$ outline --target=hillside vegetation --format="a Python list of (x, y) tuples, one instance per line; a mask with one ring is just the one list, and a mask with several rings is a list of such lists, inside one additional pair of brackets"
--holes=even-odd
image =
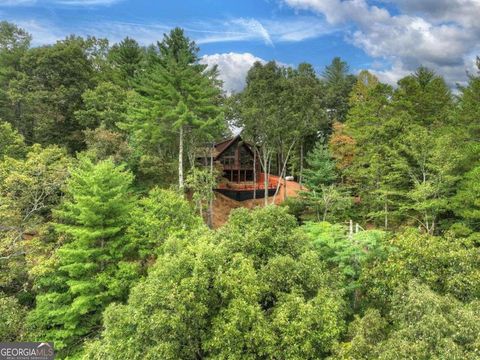
[[(198, 47), (178, 27), (147, 48), (128, 38), (114, 45), (103, 39), (71, 36), (50, 46), (30, 47), (30, 35), (12, 23), (0, 22), (0, 341), (53, 341), (58, 359), (285, 359), (480, 359), (480, 75), (470, 74), (468, 85), (451, 90), (442, 78), (423, 66), (391, 87), (367, 71), (352, 75), (345, 61), (335, 57), (320, 75), (306, 62), (294, 68), (271, 62), (253, 64), (242, 92), (225, 95), (216, 69), (199, 64)], [(230, 136), (232, 125), (242, 128), (242, 138), (249, 143), (261, 167), (278, 177), (293, 176), (303, 189), (277, 207), (257, 198), (254, 209), (236, 208), (223, 226), (213, 229), (214, 221), (224, 222), (225, 216), (212, 213), (227, 206), (213, 206), (213, 189), (220, 180), (216, 170), (198, 164), (197, 154), (210, 144)]]

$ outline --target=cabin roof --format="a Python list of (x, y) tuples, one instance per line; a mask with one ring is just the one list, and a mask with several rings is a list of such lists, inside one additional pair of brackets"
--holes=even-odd
[(228, 148), (239, 140), (241, 140), (241, 138), (240, 134), (237, 135), (231, 138), (223, 140), (215, 145), (215, 149), (214, 158), (217, 159), (225, 152)]
[[(213, 152), (213, 158), (216, 160), (227, 150), (234, 144), (240, 141), (243, 141), (240, 134), (232, 137), (221, 141), (215, 144)], [(205, 147), (201, 149), (197, 155), (198, 158), (209, 157), (213, 149)], [(249, 145), (244, 142), (243, 144), (248, 150), (253, 157), (253, 152)]]
[(215, 153), (214, 157), (217, 158), (223, 153), (234, 143), (239, 139), (241, 139), (240, 134), (228, 139), (226, 139), (216, 144), (215, 145)]

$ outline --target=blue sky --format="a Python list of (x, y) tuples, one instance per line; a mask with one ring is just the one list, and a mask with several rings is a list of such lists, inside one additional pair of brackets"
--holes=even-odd
[(122, 0), (0, 0), (0, 17), (26, 28), (33, 36), (35, 46), (54, 42), (69, 34), (90, 35), (109, 38), (113, 43), (129, 35), (146, 45), (162, 38), (162, 34), (175, 26), (181, 26), (200, 46), (203, 63), (219, 65), (227, 90), (241, 90), (246, 72), (254, 61), (276, 60), (281, 63), (294, 66), (302, 62), (311, 62), (319, 73), (337, 55), (348, 62), (353, 73), (368, 68), (384, 81), (394, 84), (399, 78), (409, 73), (422, 64), (432, 68), (444, 76), (450, 84), (465, 81), (467, 71), (473, 72), (475, 55), (480, 54), (480, 22), (476, 21), (480, 13), (480, 0), (222, 0), (178, 0), (174, 1)]

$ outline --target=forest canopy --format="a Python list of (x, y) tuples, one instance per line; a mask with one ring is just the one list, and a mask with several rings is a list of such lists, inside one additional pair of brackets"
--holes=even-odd
[[(391, 87), (366, 70), (354, 74), (345, 61), (337, 57), (319, 74), (308, 62), (288, 67), (275, 62), (256, 62), (247, 73), (245, 89), (232, 94), (223, 91), (217, 68), (199, 63), (199, 47), (177, 27), (146, 48), (128, 37), (114, 45), (102, 38), (71, 36), (50, 45), (31, 47), (31, 35), (15, 24), (3, 21), (0, 25), (0, 341), (53, 341), (59, 359), (479, 359), (480, 353), (480, 63), (465, 85), (452, 90), (436, 72), (422, 66)], [(262, 172), (284, 178), (291, 175), (303, 190), (296, 197), (285, 197), (279, 207), (270, 203), (267, 195), (254, 209), (240, 208), (232, 211), (226, 224), (214, 229), (212, 207), (221, 176), (211, 160), (199, 165), (198, 154), (214, 143), (233, 136), (232, 129), (239, 129)]]

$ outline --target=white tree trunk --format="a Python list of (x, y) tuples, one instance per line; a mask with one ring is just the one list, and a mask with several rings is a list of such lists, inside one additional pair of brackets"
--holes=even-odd
[[(276, 203), (275, 202), (276, 197), (279, 190), (280, 184), (283, 177), (285, 177), (286, 173), (286, 167), (291, 151), (295, 144), (295, 140), (290, 146), (282, 165), (282, 169), (280, 173), (280, 178), (277, 184), (277, 187), (274, 195), (272, 204)], [(286, 190), (286, 179), (285, 181), (285, 192)]]
[(179, 188), (183, 191), (184, 187), (184, 183), (183, 162), (184, 142), (183, 126), (184, 125), (181, 125), (179, 131), (179, 157), (178, 170)]
[(256, 190), (257, 176), (256, 171), (257, 153), (257, 149), (255, 148), (253, 148), (254, 153), (253, 168), (253, 178), (254, 186), (253, 195), (253, 199), (256, 199)]
[[(209, 200), (208, 209), (208, 214), (207, 223), (208, 225), (212, 230), (213, 226), (213, 204), (214, 198), (215, 196), (213, 186), (211, 189), (212, 194)], [(210, 156), (210, 175), (213, 176), (213, 144), (211, 149)]]
[(268, 187), (269, 181), (268, 177), (269, 169), (269, 162), (268, 155), (265, 150), (264, 155), (264, 165), (265, 163), (264, 170), (264, 205), (267, 206), (268, 204)]
[(303, 174), (303, 169), (304, 163), (303, 165), (304, 159), (304, 144), (302, 140), (300, 150), (300, 161), (299, 182), (300, 188), (302, 188)]

